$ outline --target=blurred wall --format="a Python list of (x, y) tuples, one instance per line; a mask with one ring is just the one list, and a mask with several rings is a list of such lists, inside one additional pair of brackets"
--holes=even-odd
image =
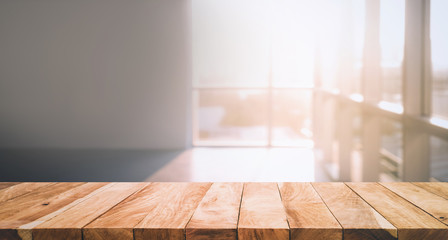
[(188, 146), (188, 103), (191, 78), (191, 35), (190, 31), (191, 2), (182, 0), (1, 0), (0, 5), (0, 148), (121, 148), (174, 149)]

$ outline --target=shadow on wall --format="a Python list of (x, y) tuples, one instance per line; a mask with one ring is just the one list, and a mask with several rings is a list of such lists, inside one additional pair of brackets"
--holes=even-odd
[(101, 181), (108, 182), (117, 181), (124, 182), (143, 181), (169, 162), (182, 152), (181, 150), (92, 150), (0, 150), (0, 181)]

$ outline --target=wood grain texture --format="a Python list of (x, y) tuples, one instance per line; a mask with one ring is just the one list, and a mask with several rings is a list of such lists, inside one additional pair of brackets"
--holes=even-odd
[(412, 239), (448, 239), (448, 227), (403, 198), (377, 183), (346, 183), (349, 187), (357, 193), (391, 223), (398, 229), (398, 238), (403, 240)]
[(276, 183), (245, 183), (244, 186), (243, 195), (241, 204), (240, 215), (238, 226), (238, 240), (251, 240), (255, 239), (260, 240), (285, 240), (289, 239), (289, 228), (285, 211), (280, 197), (279, 190)]
[(440, 196), (446, 199), (448, 199), (448, 182), (414, 182), (413, 184), (428, 191), (432, 193)]
[(134, 229), (134, 236), (135, 240), (171, 239), (177, 239), (181, 240), (185, 239), (185, 228), (188, 222), (191, 218), (195, 210), (203, 198), (210, 187), (212, 183), (153, 183), (153, 192), (150, 199), (147, 200), (152, 205), (147, 215)]
[(51, 186), (51, 188), (42, 188), (29, 194), (18, 197), (13, 200), (4, 202), (0, 204), (0, 220), (1, 218), (0, 227), (5, 228), (19, 226), (23, 224), (30, 222), (25, 219), (25, 220), (18, 223), (19, 219), (18, 213), (22, 215), (28, 213), (27, 209), (32, 209), (40, 205), (47, 206), (49, 202), (47, 200), (64, 192), (78, 186), (79, 186), (85, 183), (58, 183)]
[(431, 215), (446, 225), (448, 225), (448, 200), (442, 197), (429, 192), (413, 184), (405, 182), (398, 182), (394, 183), (379, 183), (399, 195)]
[[(20, 226), (31, 222), (55, 211), (98, 188), (101, 187), (101, 184), (95, 183), (56, 183), (56, 184), (41, 188), (32, 193), (11, 200), (0, 204), (0, 240), (5, 232), (11, 239), (20, 239), (16, 229)], [(14, 237), (10, 235), (13, 233)]]
[[(159, 239), (285, 239), (341, 239), (341, 228), (343, 239), (400, 239), (448, 239), (448, 228), (447, 224), (448, 200), (444, 196), (447, 187), (446, 183), (271, 183), (87, 183), (21, 183), (4, 185), (0, 183), (5, 201), (0, 202), (0, 240), (7, 239), (37, 240), (46, 239), (106, 239), (110, 240)], [(37, 188), (41, 184), (49, 184)]]
[(342, 226), (344, 233), (344, 239), (353, 240), (360, 239), (397, 239), (397, 229), (374, 209), (370, 206), (353, 191), (343, 183), (311, 183), (320, 195), (330, 210), (334, 215)]
[(101, 187), (97, 189), (82, 197), (75, 200), (61, 208), (35, 220), (29, 223), (20, 226), (17, 230), (18, 234), (22, 239), (23, 240), (33, 240), (32, 233), (33, 228), (55, 217), (74, 206), (94, 195), (102, 191), (106, 188), (111, 184), (103, 183), (97, 183)]
[(0, 182), (0, 190), (7, 188), (11, 186), (18, 185), (16, 184), (20, 184), (20, 182)]
[(222, 240), (237, 240), (237, 228), (239, 211), (243, 187), (243, 183), (214, 183), (210, 188), (198, 206), (186, 228), (186, 239), (197, 240), (215, 239)]
[(323, 202), (310, 183), (278, 183), (282, 200), (288, 220), (291, 233), (291, 240), (306, 239), (320, 240), (333, 239), (342, 239), (342, 228)]
[(82, 228), (95, 219), (132, 194), (146, 185), (145, 183), (113, 183), (108, 187), (62, 213), (51, 219), (37, 226), (33, 230), (33, 239), (36, 240), (77, 239), (82, 240)]
[(151, 205), (148, 200), (150, 199), (153, 191), (152, 187), (152, 183), (147, 183), (144, 187), (109, 210), (104, 214), (83, 228), (83, 240), (133, 240), (133, 229), (147, 214), (147, 212), (151, 210)]
[(42, 187), (48, 186), (55, 183), (43, 182), (24, 182), (26, 183), (15, 184), (1, 190), (0, 191), (0, 203), (31, 192)]

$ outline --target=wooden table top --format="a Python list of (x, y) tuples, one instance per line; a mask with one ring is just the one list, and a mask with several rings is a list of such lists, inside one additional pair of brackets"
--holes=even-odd
[(112, 240), (117, 239), (237, 239), (241, 240), (252, 239), (310, 239), (314, 240), (325, 239), (429, 239), (433, 240), (448, 239), (448, 183), (264, 183), (165, 183), (153, 182), (131, 183), (66, 182), (62, 183), (26, 182), (22, 183), (0, 183), (0, 239), (32, 239), (36, 240), (67, 239), (91, 240), (102, 239)]

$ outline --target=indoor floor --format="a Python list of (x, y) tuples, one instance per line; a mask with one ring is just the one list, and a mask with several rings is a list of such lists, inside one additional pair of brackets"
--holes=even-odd
[(267, 182), (298, 181), (302, 182), (329, 181), (323, 170), (315, 161), (314, 152), (311, 148), (194, 148), (186, 151), (116, 150), (5, 150), (0, 152), (0, 162), (4, 167), (0, 168), (0, 181), (137, 181), (190, 181), (219, 182), (252, 181)]

